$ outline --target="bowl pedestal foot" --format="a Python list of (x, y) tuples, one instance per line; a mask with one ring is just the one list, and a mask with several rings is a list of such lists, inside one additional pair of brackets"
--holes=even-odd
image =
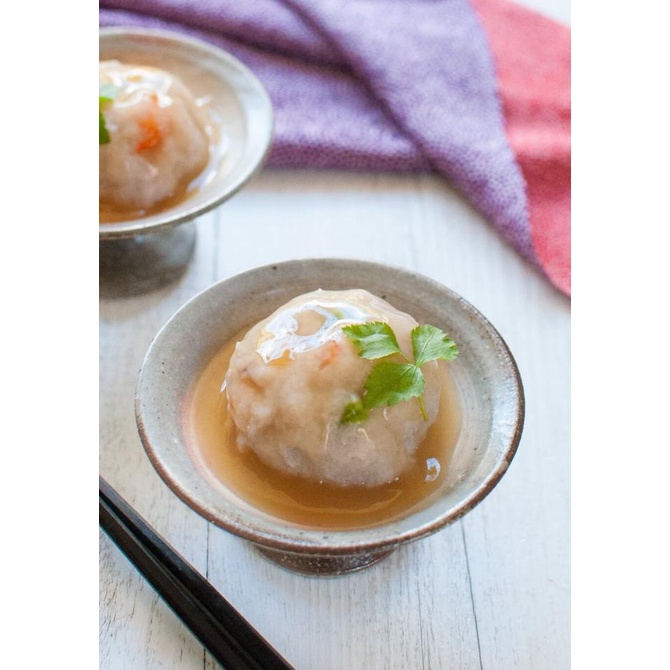
[(256, 545), (256, 549), (267, 558), (277, 564), (291, 571), (310, 576), (337, 576), (361, 570), (373, 565), (388, 556), (395, 551), (395, 547), (353, 555), (327, 556), (289, 553)]
[(122, 238), (101, 240), (99, 244), (99, 292), (101, 297), (108, 298), (134, 296), (161, 288), (179, 279), (185, 272), (194, 253), (196, 234), (195, 223), (191, 222), (162, 231)]

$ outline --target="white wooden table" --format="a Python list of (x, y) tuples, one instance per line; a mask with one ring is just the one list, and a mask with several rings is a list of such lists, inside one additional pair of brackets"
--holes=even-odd
[[(437, 177), (265, 171), (227, 204), (198, 220), (196, 256), (180, 282), (140, 297), (100, 300), (100, 473), (299, 670), (508, 669), (562, 670), (570, 667), (570, 531), (569, 488), (570, 302), (528, 266), (456, 192)], [(213, 282), (259, 265), (304, 257), (348, 257), (390, 263), (418, 271), (456, 290), (487, 316), (505, 338), (519, 364), (527, 399), (526, 425), (517, 456), (499, 485), (469, 516), (435, 535), (404, 547), (374, 567), (345, 577), (316, 579), (299, 576), (270, 563), (245, 542), (204, 521), (170, 492), (149, 464), (136, 431), (133, 401), (138, 371), (152, 337), (173, 312), (188, 299)], [(100, 668), (107, 670), (193, 669), (217, 667), (215, 663), (111, 541), (100, 532)], [(569, 19), (567, 2), (531, 3), (567, 23)]]

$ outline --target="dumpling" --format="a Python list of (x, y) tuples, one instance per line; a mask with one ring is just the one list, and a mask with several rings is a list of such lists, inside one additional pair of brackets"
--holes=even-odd
[(423, 399), (428, 421), (424, 419), (416, 399), (374, 409), (362, 423), (340, 423), (344, 409), (352, 399), (359, 398), (373, 362), (360, 357), (353, 343), (341, 330), (348, 324), (381, 321), (388, 323), (395, 332), (401, 351), (411, 357), (411, 332), (418, 324), (411, 316), (396, 309), (384, 300), (364, 290), (356, 289), (345, 291), (316, 291), (295, 298), (253, 327), (236, 346), (225, 377), (224, 387), (230, 416), (234, 422), (238, 449), (252, 449), (264, 463), (283, 472), (343, 486), (375, 486), (394, 480), (412, 465), (414, 454), (438, 414), (440, 386), (437, 364), (434, 360), (421, 368), (426, 382)]
[(99, 147), (99, 191), (100, 203), (119, 212), (151, 209), (168, 199), (182, 194), (193, 179), (205, 169), (209, 159), (209, 139), (204, 111), (183, 83), (170, 73), (156, 68), (123, 64), (117, 61), (102, 61), (99, 65), (101, 86), (111, 87), (114, 92), (112, 99), (104, 104), (102, 111), (110, 140)]

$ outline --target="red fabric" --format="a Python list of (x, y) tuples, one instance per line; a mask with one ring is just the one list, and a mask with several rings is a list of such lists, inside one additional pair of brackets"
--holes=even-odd
[(507, 137), (525, 179), (532, 241), (539, 261), (551, 281), (563, 292), (569, 295), (571, 290), (571, 231), (570, 227), (571, 181), (571, 142), (570, 137), (571, 115), (571, 37), (569, 28), (539, 14), (504, 0), (471, 0), (488, 37), (497, 71)]

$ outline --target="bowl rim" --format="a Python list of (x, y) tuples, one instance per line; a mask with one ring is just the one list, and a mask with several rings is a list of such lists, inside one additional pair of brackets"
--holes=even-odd
[[(184, 503), (204, 518), (224, 530), (260, 546), (296, 555), (339, 556), (374, 552), (424, 538), (454, 523), (484, 500), (500, 481), (517, 453), (525, 420), (525, 396), (523, 384), (517, 364), (505, 340), (487, 318), (459, 294), (434, 279), (400, 266), (359, 259), (325, 257), (289, 260), (258, 266), (217, 281), (193, 296), (173, 313), (153, 338), (140, 369), (135, 397), (135, 410), (138, 432), (145, 451), (154, 468), (165, 483)], [(305, 264), (344, 264), (402, 274), (408, 279), (423, 282), (444, 293), (457, 302), (476, 318), (495, 342), (503, 355), (515, 397), (513, 427), (507, 443), (500, 450), (495, 465), (471, 492), (456, 504), (426, 522), (403, 531), (393, 531), (394, 520), (368, 527), (352, 529), (309, 528), (289, 525), (285, 534), (258, 529), (259, 520), (255, 518), (257, 528), (251, 528), (230, 518), (222, 518), (214, 514), (175, 479), (155, 451), (148, 436), (142, 401), (142, 387), (147, 365), (165, 333), (195, 304), (205, 299), (207, 294), (222, 290), (229, 281), (243, 282), (249, 277), (281, 268), (304, 268)], [(389, 532), (382, 537), (374, 538), (366, 537), (371, 531), (389, 527)], [(345, 545), (330, 541), (344, 536), (351, 538)]]
[(169, 209), (147, 217), (125, 221), (105, 223), (99, 223), (99, 235), (100, 241), (129, 237), (164, 230), (192, 220), (212, 210), (230, 198), (243, 188), (263, 166), (267, 159), (271, 149), (274, 135), (274, 110), (270, 96), (258, 77), (251, 69), (230, 53), (215, 45), (200, 39), (164, 29), (112, 26), (99, 28), (99, 40), (112, 38), (116, 36), (157, 40), (172, 44), (177, 42), (187, 47), (193, 52), (207, 55), (244, 76), (260, 103), (265, 122), (257, 136), (256, 143), (263, 149), (253, 154), (246, 169), (242, 172), (221, 191), (216, 192), (198, 205), (188, 207), (179, 212), (173, 212)]

